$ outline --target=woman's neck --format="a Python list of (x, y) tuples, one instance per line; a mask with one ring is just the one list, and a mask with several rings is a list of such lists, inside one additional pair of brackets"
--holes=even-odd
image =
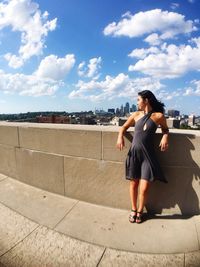
[(143, 111), (145, 115), (146, 114), (147, 114), (153, 111), (153, 109), (147, 109)]

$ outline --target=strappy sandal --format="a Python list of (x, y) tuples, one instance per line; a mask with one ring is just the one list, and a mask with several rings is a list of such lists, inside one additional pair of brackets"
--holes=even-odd
[[(135, 210), (131, 209), (131, 212), (129, 216), (129, 220), (131, 223), (135, 222), (137, 216), (137, 210)], [(136, 214), (134, 216), (133, 213), (134, 211)]]
[[(143, 211), (139, 211), (141, 212), (137, 211), (136, 222), (137, 223), (141, 223), (142, 221), (142, 217)], [(139, 215), (138, 216), (138, 214), (139, 214)]]

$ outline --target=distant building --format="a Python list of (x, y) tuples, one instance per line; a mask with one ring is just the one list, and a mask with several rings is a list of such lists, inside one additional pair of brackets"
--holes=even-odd
[(111, 125), (121, 126), (127, 121), (127, 117), (118, 117), (116, 116), (113, 118), (112, 119), (110, 122)]
[(116, 114), (115, 113), (115, 109), (114, 108), (110, 108), (109, 110), (108, 108), (108, 113)]
[(121, 105), (120, 110), (120, 115), (123, 116), (124, 112), (123, 105)]
[(132, 104), (132, 106), (130, 112), (134, 112), (138, 110), (137, 109), (136, 105)]
[(77, 118), (78, 124), (91, 125), (96, 125), (97, 123), (95, 119), (95, 118), (92, 117), (80, 116), (80, 118)]
[(94, 114), (97, 115), (103, 115), (107, 113), (107, 112), (102, 109), (98, 110), (96, 108)]
[(180, 128), (180, 120), (178, 119), (172, 118), (168, 118), (166, 119), (168, 127), (171, 128)]
[(111, 122), (110, 120), (111, 125), (114, 125), (119, 126), (119, 117), (115, 116), (116, 117), (112, 118)]
[(190, 116), (189, 114), (188, 120), (188, 124), (189, 126), (193, 126), (195, 122), (195, 115), (191, 114)]
[(70, 124), (77, 124), (92, 125), (97, 123), (93, 117), (82, 116), (78, 117), (74, 115), (64, 116), (58, 116), (53, 114), (53, 115), (48, 116), (44, 116), (40, 115), (41, 116), (36, 116), (36, 121), (39, 123), (47, 123)]
[(120, 109), (118, 108), (116, 108), (116, 115), (119, 116), (120, 114)]
[(176, 117), (180, 115), (180, 111), (176, 110), (168, 110), (168, 116), (175, 118)]
[(71, 118), (67, 116), (57, 116), (53, 114), (49, 116), (45, 116), (39, 115), (41, 116), (36, 116), (36, 121), (39, 123), (63, 123), (67, 124), (71, 123)]
[(127, 117), (119, 117), (118, 126), (122, 126), (127, 120)]
[(194, 123), (198, 125), (200, 125), (200, 116), (196, 117), (195, 118), (195, 122)]
[(124, 114), (130, 113), (130, 107), (128, 102), (127, 102), (124, 108)]

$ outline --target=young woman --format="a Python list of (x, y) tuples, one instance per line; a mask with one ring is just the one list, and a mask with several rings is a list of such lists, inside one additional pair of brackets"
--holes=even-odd
[[(125, 131), (131, 126), (135, 126), (132, 143), (127, 155), (125, 167), (126, 175), (126, 179), (130, 181), (130, 195), (132, 208), (129, 217), (129, 221), (140, 223), (142, 222), (142, 215), (144, 206), (146, 202), (147, 194), (151, 182), (158, 180), (165, 183), (168, 183), (156, 157), (153, 144), (154, 135), (158, 126), (160, 125), (163, 135), (159, 145), (161, 147), (161, 151), (168, 149), (168, 137), (169, 131), (164, 114), (164, 108), (165, 104), (156, 99), (155, 95), (150, 90), (145, 90), (138, 93), (137, 103), (138, 107), (138, 111), (133, 112), (131, 115), (120, 129), (116, 146), (122, 151), (124, 144), (124, 140), (123, 136)], [(140, 180), (139, 206), (137, 210), (137, 199), (139, 182)]]

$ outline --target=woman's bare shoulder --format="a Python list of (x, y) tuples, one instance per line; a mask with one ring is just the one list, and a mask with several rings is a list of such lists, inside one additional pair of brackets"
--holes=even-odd
[(161, 112), (154, 112), (154, 116), (158, 118), (159, 119), (163, 118), (164, 116), (165, 115)]
[(139, 110), (134, 112), (134, 114), (135, 112), (134, 117), (136, 120), (140, 118), (144, 115), (144, 112)]
[(154, 114), (156, 122), (159, 124), (161, 124), (166, 121), (165, 115), (161, 112), (155, 112)]
[(144, 112), (139, 110), (134, 112), (136, 115), (139, 115), (143, 113)]
[(131, 113), (131, 115), (134, 119), (135, 118), (141, 114), (141, 111), (135, 111)]

